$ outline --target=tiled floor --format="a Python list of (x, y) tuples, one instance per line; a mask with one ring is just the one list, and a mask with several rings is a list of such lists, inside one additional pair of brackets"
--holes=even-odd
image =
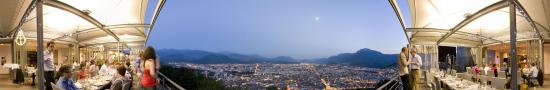
[(550, 74), (546, 74), (548, 75), (545, 75), (544, 85), (543, 86), (539, 86), (531, 88), (529, 89), (532, 90), (550, 90)]
[(9, 75), (5, 74), (0, 74), (0, 90), (36, 90), (37, 88), (33, 86), (31, 86), (29, 81), (25, 81), (27, 82), (23, 84), (13, 84), (11, 79), (10, 81)]

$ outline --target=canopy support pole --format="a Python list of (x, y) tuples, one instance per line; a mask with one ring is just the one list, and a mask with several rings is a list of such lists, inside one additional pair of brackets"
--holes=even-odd
[(167, 0), (159, 0), (159, 1), (156, 8), (153, 16), (149, 25), (150, 25), (148, 29), (147, 36), (146, 34), (146, 39), (143, 45), (144, 47), (148, 44), (146, 43), (150, 40), (148, 40), (152, 32), (152, 30), (156, 21), (156, 20), (162, 9), (166, 1)]
[[(448, 33), (451, 31), (449, 30), (444, 29), (430, 28), (406, 28), (407, 32), (435, 32)], [(505, 42), (489, 37), (484, 36), (477, 34), (465, 32), (457, 31), (456, 30), (455, 34), (460, 35), (472, 36), (477, 38), (488, 39), (492, 41), (494, 41), (499, 43), (503, 43)], [(411, 37), (415, 37), (413, 34)]]
[(76, 42), (74, 46), (75, 50), (75, 57), (74, 55), (75, 59), (74, 57), (75, 61), (77, 61), (79, 63), (81, 63), (80, 54), (80, 47), (78, 46), (80, 46), (78, 42), (77, 43)]
[(37, 58), (39, 78), (38, 79), (38, 86), (39, 90), (44, 90), (45, 86), (44, 85), (44, 78), (45, 80), (44, 73), (44, 51), (43, 28), (43, 4), (45, 0), (38, 0), (36, 7), (36, 14), (37, 20), (36, 18), (37, 30)]
[(545, 67), (544, 62), (544, 41), (545, 40), (541, 39), (537, 41), (539, 41), (539, 67), (544, 74), (544, 68), (545, 70), (544, 65)]
[(31, 0), (31, 3), (27, 8), (25, 12), (21, 18), (18, 24), (14, 29), (14, 32), (13, 32), (11, 37), (12, 39), (16, 37), (17, 33), (22, 29), (18, 29), (21, 28), (23, 24), (27, 22), (25, 19), (28, 17), (34, 8), (36, 8), (36, 4), (37, 0), (33, 0), (32, 2)]
[(394, 0), (388, 0), (394, 11), (399, 21), (400, 25), (401, 26), (403, 30), (407, 40), (410, 45), (411, 41), (408, 34), (407, 33), (406, 28), (403, 17), (402, 18), (401, 12), (398, 5), (397, 6), (397, 2)]
[(518, 77), (517, 79), (518, 72), (517, 74), (518, 68), (518, 62), (516, 58), (517, 53), (516, 52), (516, 35), (517, 31), (516, 22), (516, 15), (515, 17), (516, 12), (516, 8), (513, 2), (513, 0), (508, 0), (509, 2), (509, 14), (510, 22), (509, 20), (510, 26), (510, 55), (511, 59), (510, 60), (512, 65), (511, 70), (511, 77), (512, 77), (510, 82), (511, 90), (517, 90), (518, 88)]
[(541, 35), (539, 30), (534, 22), (535, 22), (527, 12), (523, 6), (518, 2), (520, 1), (515, 0), (511, 0), (511, 3), (513, 3), (520, 12), (529, 23), (529, 24), (533, 29), (536, 33), (539, 39), (543, 39), (543, 36)]

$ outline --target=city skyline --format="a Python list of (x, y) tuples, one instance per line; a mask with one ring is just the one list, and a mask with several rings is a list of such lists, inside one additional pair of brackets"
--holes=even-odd
[[(334, 1), (261, 1), (242, 0), (232, 1), (212, 1), (208, 0), (194, 1), (190, 1), (180, 0), (167, 3), (157, 21), (148, 44), (160, 49), (187, 49), (202, 50), (216, 52), (222, 52), (227, 51), (245, 54), (257, 54), (268, 57), (285, 56), (289, 56), (300, 59), (316, 58), (325, 57), (341, 53), (347, 53), (354, 52), (363, 48), (367, 48), (379, 51), (386, 54), (394, 54), (399, 52), (400, 47), (405, 46), (406, 40), (402, 30), (392, 9), (387, 1), (350, 1), (346, 2)], [(404, 13), (408, 13), (407, 2), (399, 2)], [(153, 11), (154, 3), (150, 3), (147, 11), (148, 17)], [(157, 2), (155, 0), (149, 2)], [(145, 22), (149, 22), (148, 18)]]

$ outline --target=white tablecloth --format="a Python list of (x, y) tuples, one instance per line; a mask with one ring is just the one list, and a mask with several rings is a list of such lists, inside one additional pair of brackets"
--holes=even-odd
[(100, 88), (101, 86), (105, 85), (110, 82), (110, 81), (112, 77), (112, 76), (97, 75), (93, 77), (92, 77), (82, 80), (77, 81), (75, 84), (78, 88), (80, 88), (84, 90), (96, 90)]
[(20, 68), (19, 64), (14, 64), (8, 63), (10, 64), (4, 64), (3, 66), (4, 68), (15, 69), (19, 69)]
[(445, 77), (444, 78), (442, 73), (438, 73), (434, 76), (439, 80), (436, 81), (440, 81), (444, 84), (447, 85), (450, 89), (457, 90), (498, 90), (495, 88), (489, 86), (491, 85), (482, 85), (478, 83), (473, 82), (466, 79), (462, 79), (455, 76), (452, 76), (448, 75)]
[(30, 74), (34, 73), (38, 70), (34, 67), (27, 67), (27, 73)]

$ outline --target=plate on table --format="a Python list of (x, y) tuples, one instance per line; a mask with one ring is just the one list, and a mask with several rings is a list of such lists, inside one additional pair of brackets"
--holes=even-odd
[(459, 89), (464, 89), (465, 87), (465, 85), (463, 84), (456, 84), (456, 88)]

